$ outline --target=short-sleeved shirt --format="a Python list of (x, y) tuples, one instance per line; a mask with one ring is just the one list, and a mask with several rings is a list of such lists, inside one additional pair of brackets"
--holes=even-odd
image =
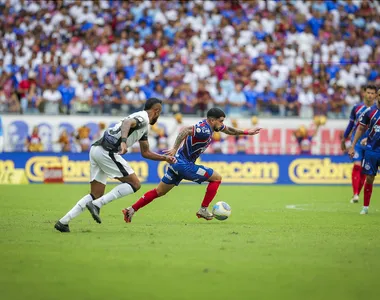
[(135, 127), (130, 129), (127, 139), (127, 146), (129, 147), (139, 141), (143, 141), (148, 139), (148, 130), (149, 120), (148, 115), (146, 111), (139, 111), (130, 115), (126, 118), (122, 120), (114, 126), (106, 130), (102, 138), (94, 143), (94, 145), (100, 145), (106, 150), (113, 152), (118, 152), (121, 142), (121, 130), (122, 124), (125, 119), (135, 119), (137, 123)]
[[(185, 160), (191, 162), (195, 162), (200, 155), (207, 149), (210, 144), (212, 140), (213, 131), (211, 127), (205, 119), (193, 126), (192, 135), (187, 137), (182, 147), (178, 152), (179, 159)], [(221, 130), (225, 129), (223, 127)]]
[(371, 150), (375, 152), (380, 152), (380, 110), (376, 104), (375, 104), (366, 110), (361, 116), (359, 121), (360, 125), (365, 126), (367, 126), (368, 136), (366, 150)]

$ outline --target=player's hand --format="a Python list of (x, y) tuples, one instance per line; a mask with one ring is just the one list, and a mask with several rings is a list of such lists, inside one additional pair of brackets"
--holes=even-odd
[(168, 156), (175, 156), (175, 155), (177, 151), (176, 149), (172, 148), (173, 149), (168, 149), (163, 151), (164, 154)]
[(125, 142), (122, 142), (120, 145), (120, 149), (118, 153), (119, 155), (123, 155), (123, 154), (127, 153), (128, 149), (127, 151), (127, 146)]
[(346, 145), (346, 141), (343, 139), (341, 142), (341, 150), (344, 152), (348, 151), (347, 150)]
[(254, 128), (252, 129), (248, 129), (248, 135), (254, 135), (259, 134), (259, 133), (262, 128)]
[(169, 164), (173, 164), (177, 162), (177, 160), (175, 156), (164, 155), (165, 159), (165, 161), (169, 163)]
[(366, 146), (367, 144), (367, 138), (364, 138), (360, 143), (362, 146)]
[(354, 147), (350, 147), (348, 151), (348, 153), (351, 159), (353, 158), (355, 154), (355, 150)]

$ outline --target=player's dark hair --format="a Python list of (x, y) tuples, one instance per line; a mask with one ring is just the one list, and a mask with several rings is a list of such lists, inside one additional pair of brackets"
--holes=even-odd
[(148, 110), (152, 108), (155, 104), (162, 104), (162, 100), (161, 100), (157, 98), (149, 98), (146, 102), (144, 108), (144, 110)]
[(212, 118), (219, 119), (221, 117), (226, 117), (225, 113), (224, 112), (224, 111), (219, 108), (210, 108), (212, 109), (208, 110), (207, 114), (207, 118)]
[(369, 89), (372, 90), (377, 91), (378, 90), (376, 85), (372, 84), (369, 84), (365, 86), (365, 90)]

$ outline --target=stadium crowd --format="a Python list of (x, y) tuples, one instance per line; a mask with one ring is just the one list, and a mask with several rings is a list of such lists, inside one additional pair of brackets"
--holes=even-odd
[(147, 97), (156, 97), (164, 100), (164, 115), (180, 113), (203, 116), (209, 107), (215, 105), (225, 109), (230, 116), (252, 115), (297, 116), (308, 118), (318, 115), (326, 115), (331, 118), (347, 117), (352, 106), (360, 100), (360, 88), (370, 82), (380, 84), (380, 6), (378, 1), (361, 0), (357, 1), (236, 1), (116, 1), (74, 1), (62, 0), (52, 1), (0, 0), (0, 113), (47, 114), (95, 114), (124, 115), (141, 109)]

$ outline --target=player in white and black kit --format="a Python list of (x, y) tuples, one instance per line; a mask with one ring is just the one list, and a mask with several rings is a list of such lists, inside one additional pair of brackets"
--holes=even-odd
[[(176, 160), (174, 156), (161, 155), (150, 151), (148, 140), (148, 126), (155, 124), (162, 111), (162, 101), (155, 98), (149, 98), (146, 103), (143, 111), (136, 112), (121, 121), (113, 127), (106, 130), (102, 138), (94, 143), (90, 150), (90, 175), (91, 193), (86, 195), (81, 199), (77, 203), (70, 211), (55, 224), (54, 228), (61, 232), (70, 232), (69, 227), (69, 222), (83, 212), (87, 207), (96, 222), (101, 223), (99, 213), (102, 206), (114, 200), (133, 193), (140, 189), (141, 184), (138, 178), (126, 160), (120, 156), (127, 152), (127, 148), (137, 142), (139, 142), (142, 156), (148, 159), (160, 161), (166, 161), (173, 164)], [(118, 179), (121, 183), (106, 194), (104, 193), (108, 177)]]

